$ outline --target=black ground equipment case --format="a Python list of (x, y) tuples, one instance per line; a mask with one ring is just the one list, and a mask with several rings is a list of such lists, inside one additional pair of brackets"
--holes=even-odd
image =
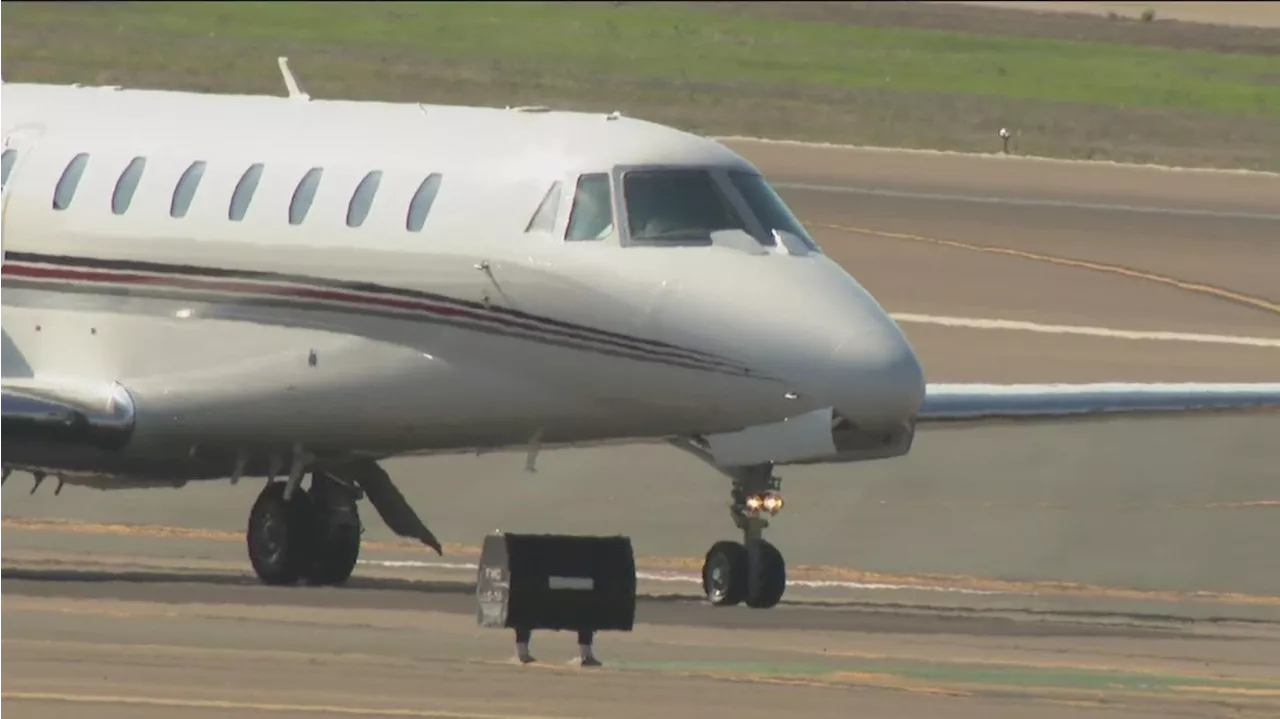
[(538, 630), (632, 631), (636, 602), (636, 571), (633, 551), (629, 537), (604, 537), (497, 533), (487, 536), (484, 540), (477, 578), (478, 623), (485, 627)]

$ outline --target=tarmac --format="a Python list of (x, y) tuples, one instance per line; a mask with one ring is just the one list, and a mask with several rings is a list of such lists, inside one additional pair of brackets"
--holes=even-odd
[[(518, 453), (389, 462), (392, 476), (446, 544), (444, 558), (392, 536), (369, 511), (361, 564), (348, 587), (262, 588), (251, 578), (242, 537), (255, 483), (115, 492), (68, 488), (55, 497), (48, 482), (30, 496), (25, 475), (9, 479), (3, 509), (3, 707), (20, 716), (45, 717), (90, 711), (101, 717), (271, 716), (532, 717), (768, 716), (1007, 717), (1275, 716), (1280, 708), (1280, 416), (1134, 420), (924, 431), (908, 458), (879, 463), (782, 471), (787, 507), (768, 532), (787, 557), (792, 585), (775, 610), (713, 609), (697, 601), (696, 571), (709, 544), (731, 536), (727, 480), (671, 449), (632, 447), (544, 453), (532, 475)], [(903, 321), (932, 381), (1280, 381), (1280, 348), (1220, 338), (1280, 339), (1280, 177), (755, 143), (729, 142), (769, 174), (824, 247)], [(514, 664), (509, 633), (476, 627), (473, 589), (475, 549), (484, 533), (495, 530), (628, 534), (640, 559), (642, 593), (635, 632), (600, 636), (601, 669), (571, 667), (572, 636), (534, 635), (535, 666)], [(1041, 329), (978, 329), (937, 319), (1020, 320)]]

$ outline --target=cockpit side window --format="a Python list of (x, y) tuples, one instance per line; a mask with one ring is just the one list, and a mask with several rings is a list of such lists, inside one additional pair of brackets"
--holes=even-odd
[(0, 177), (0, 187), (7, 186), (9, 176), (16, 159), (16, 149), (9, 148), (4, 150), (0, 156), (2, 168), (2, 177)]
[[(761, 175), (742, 171), (729, 171), (729, 179), (768, 233), (777, 230), (790, 232), (802, 240), (811, 250), (819, 251), (818, 246), (789, 208), (784, 201)], [(769, 243), (773, 245), (773, 238), (769, 237)]]
[(747, 230), (747, 225), (717, 186), (709, 171), (694, 169), (667, 170), (639, 170), (627, 172), (622, 180), (631, 240), (654, 241), (709, 240), (712, 232), (731, 229)]
[(526, 227), (526, 232), (550, 233), (554, 230), (561, 199), (562, 185), (561, 181), (556, 181), (551, 186)]
[(612, 197), (608, 173), (591, 173), (581, 175), (578, 181), (575, 195), (569, 218), (565, 239), (570, 241), (603, 239), (611, 234), (614, 226)]

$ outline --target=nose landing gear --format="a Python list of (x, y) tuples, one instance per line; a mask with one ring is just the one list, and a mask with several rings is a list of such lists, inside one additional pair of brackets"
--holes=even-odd
[(763, 530), (769, 526), (768, 518), (780, 512), (784, 503), (779, 491), (781, 480), (772, 474), (772, 464), (723, 469), (733, 480), (731, 516), (735, 524), (743, 533), (743, 542), (723, 541), (715, 543), (706, 555), (702, 571), (703, 590), (706, 597), (714, 606), (729, 606), (744, 603), (753, 608), (772, 608), (780, 601), (786, 586), (785, 562), (778, 548), (763, 539)]

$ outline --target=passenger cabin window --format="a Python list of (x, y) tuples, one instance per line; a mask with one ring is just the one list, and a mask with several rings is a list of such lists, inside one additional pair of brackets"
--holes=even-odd
[(565, 239), (569, 241), (602, 239), (610, 234), (614, 227), (612, 198), (609, 177), (606, 173), (582, 174), (578, 181), (569, 219)]
[(747, 205), (770, 235), (765, 241), (772, 246), (777, 243), (772, 234), (775, 230), (787, 231), (797, 236), (812, 250), (818, 251), (818, 246), (789, 208), (784, 201), (761, 175), (742, 171), (730, 171), (729, 175), (731, 182), (744, 199)]
[(231, 221), (240, 221), (244, 218), (253, 195), (260, 181), (264, 165), (256, 162), (247, 169), (238, 182), (231, 198), (228, 216)]
[(415, 193), (410, 203), (406, 218), (406, 230), (413, 232), (419, 232), (424, 225), (427, 216), (436, 198), (442, 179), (440, 173), (432, 173), (425, 178)]
[(112, 198), (112, 210), (114, 214), (121, 215), (125, 213), (130, 205), (146, 164), (146, 159), (142, 157), (134, 157), (121, 174), (116, 183)]
[(357, 228), (363, 223), (369, 212), (382, 175), (382, 171), (370, 171), (361, 181), (357, 187), (349, 203), (346, 221), (348, 227)]
[(312, 167), (303, 177), (295, 189), (289, 208), (289, 222), (292, 226), (301, 224), (305, 218), (313, 202), (323, 172), (322, 168)]
[(623, 176), (623, 191), (627, 209), (629, 233), (633, 240), (657, 242), (698, 240), (708, 241), (712, 232), (730, 229), (746, 230), (746, 224), (717, 186), (713, 177), (707, 170), (682, 169), (678, 170), (632, 171)]
[(207, 163), (203, 161), (195, 161), (185, 170), (177, 183), (171, 200), (170, 215), (174, 218), (184, 217), (188, 211), (204, 172)]
[(554, 229), (561, 198), (562, 182), (556, 181), (547, 192), (531, 219), (526, 228), (526, 232), (540, 232), (551, 233)]
[(10, 173), (14, 165), (16, 158), (16, 150), (11, 148), (4, 150), (0, 157), (0, 186), (1, 187), (7, 186)]
[(56, 186), (52, 203), (53, 209), (61, 211), (67, 209), (70, 205), (89, 159), (89, 155), (85, 153), (79, 153), (70, 161), (64, 170)]

